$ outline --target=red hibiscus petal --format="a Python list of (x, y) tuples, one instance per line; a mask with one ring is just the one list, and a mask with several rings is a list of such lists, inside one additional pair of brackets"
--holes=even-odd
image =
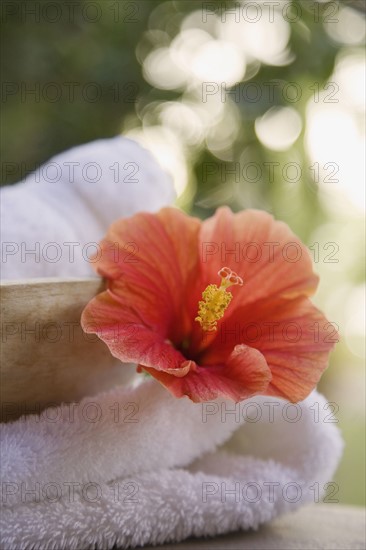
[(296, 297), (298, 295), (310, 295), (315, 291), (319, 278), (313, 273), (311, 257), (307, 249), (285, 223), (274, 220), (272, 216), (266, 212), (254, 210), (248, 210), (233, 214), (229, 208), (223, 207), (218, 209), (215, 215), (203, 222), (200, 234), (200, 245), (201, 257), (205, 274), (205, 284), (216, 281), (217, 273), (222, 266), (228, 266), (244, 279), (244, 285), (240, 288), (233, 288), (234, 299), (230, 306), (231, 310), (238, 304), (243, 305), (270, 296)]
[(123, 362), (138, 363), (167, 371), (180, 370), (181, 376), (187, 372), (186, 358), (165, 339), (164, 334), (156, 332), (147, 327), (140, 319), (138, 311), (118, 302), (108, 290), (96, 296), (85, 308), (82, 315), (81, 322), (84, 331), (88, 333), (96, 333), (107, 345), (112, 354)]
[(223, 361), (233, 347), (240, 342), (247, 344), (261, 351), (272, 373), (272, 380), (268, 388), (267, 394), (282, 397), (294, 402), (300, 401), (306, 397), (316, 385), (327, 366), (329, 353), (339, 338), (333, 326), (315, 306), (306, 298), (300, 297), (294, 300), (278, 299), (266, 299), (250, 305), (238, 308), (221, 324), (215, 339), (201, 357), (202, 364), (216, 363), (218, 359)]
[(191, 361), (189, 373), (182, 378), (151, 368), (144, 369), (165, 386), (176, 397), (188, 396), (194, 402), (202, 402), (216, 399), (220, 397), (226, 397), (238, 402), (254, 395), (266, 393), (271, 377), (271, 373), (264, 357), (258, 350), (244, 345), (239, 345), (234, 348), (225, 365), (212, 365), (208, 367), (199, 366)]
[(144, 323), (154, 328), (159, 322), (174, 343), (180, 342), (190, 330), (191, 322), (190, 289), (199, 270), (198, 237), (201, 222), (197, 219), (188, 216), (174, 208), (165, 208), (156, 214), (140, 213), (126, 219), (122, 219), (112, 224), (105, 239), (101, 242), (101, 251), (95, 262), (95, 267), (98, 273), (107, 278), (109, 291), (123, 304), (133, 305), (143, 318)]

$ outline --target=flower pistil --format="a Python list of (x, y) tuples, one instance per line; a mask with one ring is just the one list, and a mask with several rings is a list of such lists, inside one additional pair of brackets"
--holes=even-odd
[(221, 282), (220, 287), (214, 284), (208, 285), (202, 294), (203, 300), (199, 301), (198, 316), (194, 319), (199, 322), (204, 331), (217, 331), (217, 321), (223, 317), (227, 308), (231, 301), (233, 296), (227, 289), (231, 286), (237, 285), (242, 286), (244, 280), (228, 267), (224, 267), (219, 270), (218, 274), (221, 278)]

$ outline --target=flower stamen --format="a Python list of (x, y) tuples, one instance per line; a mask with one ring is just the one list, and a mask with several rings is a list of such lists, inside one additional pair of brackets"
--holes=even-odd
[(217, 321), (221, 319), (224, 315), (226, 310), (232, 299), (232, 294), (226, 290), (233, 285), (243, 286), (243, 279), (234, 272), (229, 267), (224, 267), (219, 270), (218, 274), (221, 278), (221, 282), (220, 287), (214, 284), (209, 284), (202, 294), (203, 300), (199, 301), (198, 316), (194, 319), (199, 322), (204, 331), (217, 331)]

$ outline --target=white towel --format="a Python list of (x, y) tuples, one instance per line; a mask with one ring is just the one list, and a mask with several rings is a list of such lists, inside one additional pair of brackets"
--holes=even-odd
[(117, 137), (110, 139), (98, 140), (88, 144), (76, 147), (54, 157), (25, 178), (21, 183), (1, 189), (1, 279), (64, 276), (93, 276), (94, 272), (88, 260), (97, 250), (97, 245), (113, 221), (141, 210), (156, 211), (172, 202), (175, 196), (170, 177), (162, 170), (149, 152), (133, 141), (122, 137)]
[[(64, 405), (1, 426), (1, 547), (5, 549), (110, 549), (115, 545), (121, 548), (183, 540), (190, 536), (211, 536), (239, 529), (255, 528), (279, 515), (296, 509), (304, 503), (321, 500), (339, 462), (343, 445), (337, 426), (325, 399), (315, 391), (299, 405), (291, 405), (278, 398), (256, 397), (238, 404), (223, 400), (210, 403), (194, 404), (186, 398), (177, 399), (155, 381), (141, 378), (140, 385), (118, 388), (71, 405)], [(55, 203), (48, 192), (36, 196), (37, 212), (48, 212), (40, 224), (29, 211), (23, 225), (17, 215), (13, 217), (19, 225), (12, 231), (14, 221), (8, 221), (7, 238), (17, 242), (29, 242), (30, 230), (34, 241), (41, 240), (45, 231), (60, 243), (69, 224), (71, 238), (84, 243), (101, 237), (106, 225), (117, 217), (142, 210), (158, 208), (170, 200), (171, 194), (167, 178), (142, 149), (126, 140), (118, 138), (92, 144), (71, 151), (76, 159), (78, 150), (101, 165), (117, 144), (122, 158), (126, 158), (131, 150), (140, 155), (141, 173), (154, 172), (151, 188), (147, 177), (139, 192), (135, 188), (130, 202), (110, 180), (103, 183), (110, 188), (110, 204), (95, 201), (100, 189), (82, 183), (72, 202), (67, 207), (79, 217), (57, 217), (56, 212), (66, 212), (65, 197), (60, 189), (59, 203)], [(7, 277), (38, 275), (86, 274), (85, 260), (80, 256), (73, 264), (60, 262), (51, 269), (49, 262), (24, 264), (17, 261), (10, 262), (6, 270)], [(12, 201), (16, 209), (24, 194), (30, 202), (27, 184), (5, 191), (7, 204)], [(69, 152), (60, 156), (67, 160)]]
[[(2, 492), (2, 549), (110, 549), (116, 544), (121, 548), (183, 540), (190, 536), (215, 535), (238, 529), (257, 528), (260, 524), (309, 502), (321, 500), (340, 458), (343, 443), (324, 398), (316, 392), (296, 406), (275, 398), (257, 397), (236, 405), (228, 401), (194, 404), (187, 399), (176, 400), (153, 379), (133, 389), (121, 388), (82, 401), (75, 407), (68, 405), (44, 412), (40, 417), (34, 415), (1, 426)], [(246, 455), (242, 444), (239, 454), (216, 451), (236, 431), (234, 438), (245, 442)]]

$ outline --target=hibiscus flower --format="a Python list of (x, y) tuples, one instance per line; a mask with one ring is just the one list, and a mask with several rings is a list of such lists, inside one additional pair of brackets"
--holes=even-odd
[(336, 340), (333, 327), (308, 298), (317, 289), (318, 277), (313, 273), (311, 257), (307, 249), (283, 222), (275, 221), (272, 216), (262, 211), (248, 210), (234, 214), (228, 207), (219, 208), (215, 215), (203, 222), (169, 206), (155, 214), (140, 213), (112, 224), (94, 261), (97, 272), (106, 279), (107, 289), (91, 300), (82, 313), (82, 326), (86, 332), (95, 333), (106, 343), (112, 354), (123, 362), (136, 363), (139, 371), (144, 371), (154, 377), (176, 397), (188, 396), (194, 402), (209, 401), (221, 396), (237, 402), (257, 394), (278, 396), (294, 402), (304, 399), (316, 385), (328, 362), (328, 355)]

